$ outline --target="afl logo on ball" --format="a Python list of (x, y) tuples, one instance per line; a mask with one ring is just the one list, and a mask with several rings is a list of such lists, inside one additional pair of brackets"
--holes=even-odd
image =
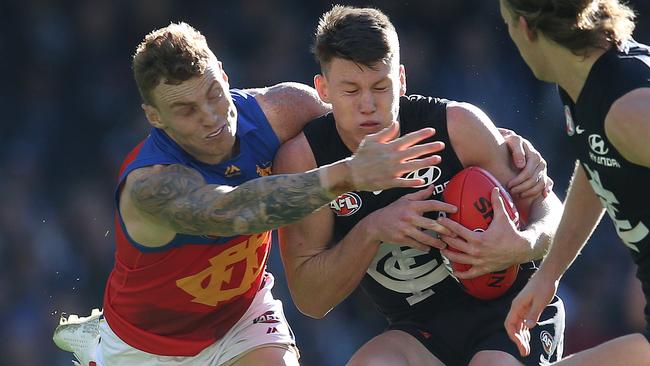
[(361, 198), (356, 193), (352, 192), (347, 192), (334, 200), (330, 202), (330, 207), (334, 212), (338, 216), (349, 216), (357, 212), (361, 208), (362, 204)]

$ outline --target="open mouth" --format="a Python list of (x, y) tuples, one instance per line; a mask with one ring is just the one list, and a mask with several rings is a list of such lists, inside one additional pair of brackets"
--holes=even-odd
[(206, 136), (206, 138), (213, 138), (219, 136), (224, 130), (226, 126), (225, 123), (224, 125), (220, 127), (220, 128)]

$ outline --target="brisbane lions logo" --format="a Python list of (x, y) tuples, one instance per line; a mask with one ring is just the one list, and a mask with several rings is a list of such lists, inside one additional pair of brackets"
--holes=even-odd
[(271, 175), (272, 171), (272, 169), (271, 162), (267, 162), (259, 165), (256, 165), (256, 173), (261, 177), (263, 177)]

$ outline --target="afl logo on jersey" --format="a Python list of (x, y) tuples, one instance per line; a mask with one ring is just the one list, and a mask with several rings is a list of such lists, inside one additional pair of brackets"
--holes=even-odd
[(589, 135), (589, 139), (588, 139), (591, 150), (595, 153), (599, 155), (604, 155), (608, 153), (609, 149), (605, 146), (605, 142), (601, 136), (597, 134), (591, 134), (593, 135)]
[(570, 107), (567, 105), (565, 105), (564, 108), (566, 124), (566, 129), (568, 136), (573, 136), (575, 133), (575, 126), (571, 113)]
[(362, 203), (361, 199), (359, 195), (353, 192), (347, 192), (334, 200), (330, 202), (330, 207), (334, 212), (338, 216), (348, 216), (352, 215), (358, 211), (361, 207)]

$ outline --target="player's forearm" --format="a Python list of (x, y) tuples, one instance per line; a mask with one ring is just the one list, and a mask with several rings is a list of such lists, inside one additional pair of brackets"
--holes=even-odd
[(367, 269), (377, 253), (379, 241), (370, 239), (366, 232), (363, 221), (354, 227), (340, 242), (328, 249), (308, 259), (298, 266), (292, 275), (288, 275), (289, 279), (289, 284), (294, 302), (301, 312), (313, 318), (322, 318), (334, 307), (340, 303), (356, 289), (365, 274)]
[(173, 166), (165, 167), (165, 172), (141, 179), (136, 179), (131, 190), (132, 199), (140, 209), (179, 233), (199, 235), (207, 234), (225, 236), (257, 233), (293, 223), (326, 204), (338, 195), (351, 189), (349, 170), (345, 162), (339, 162), (329, 166), (305, 173), (270, 176), (252, 180), (236, 187), (207, 185), (199, 174), (183, 166)]
[(219, 215), (228, 215), (232, 225), (232, 234), (245, 234), (256, 233), (293, 223), (326, 204), (336, 197), (336, 192), (323, 186), (318, 171), (306, 173), (270, 176), (249, 181), (235, 188), (223, 198), (228, 202), (220, 202), (213, 212), (213, 220), (205, 225), (222, 233), (228, 228), (224, 225), (224, 220), (219, 219)]
[(559, 280), (575, 259), (591, 235), (604, 213), (601, 203), (589, 184), (582, 168), (578, 165), (565, 201), (563, 214), (548, 255), (543, 261), (540, 271), (550, 279)]
[[(333, 164), (304, 173), (271, 176), (252, 180), (237, 187), (230, 193), (228, 198), (232, 204), (236, 206), (244, 202), (245, 208), (232, 217), (233, 229), (236, 233), (256, 233), (272, 229), (296, 222), (321, 207), (327, 204), (338, 195), (353, 189), (346, 162), (338, 162)], [(228, 214), (229, 209), (227, 204), (222, 210), (224, 214)]]
[(563, 207), (561, 202), (553, 192), (544, 199), (534, 203), (529, 216), (529, 223), (521, 234), (526, 238), (528, 245), (526, 255), (523, 262), (540, 259), (547, 254), (562, 215)]

